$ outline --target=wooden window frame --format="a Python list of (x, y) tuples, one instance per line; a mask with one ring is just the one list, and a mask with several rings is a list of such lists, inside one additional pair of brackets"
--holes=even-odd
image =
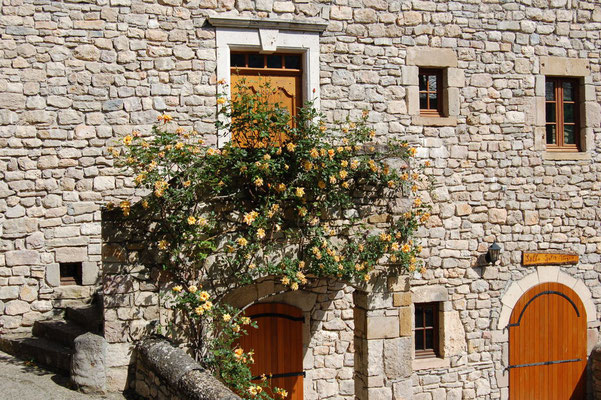
[[(428, 116), (443, 117), (443, 69), (419, 68), (418, 77), (418, 99), (420, 107), (420, 116)], [(429, 80), (427, 80), (427, 86), (425, 91), (419, 88), (419, 81), (423, 75), (430, 76), (436, 76), (436, 80), (437, 86), (436, 91), (429, 90)], [(430, 106), (430, 93), (436, 93), (437, 107), (432, 109)], [(427, 104), (427, 108), (421, 108), (421, 95), (425, 93), (426, 94)]]
[[(418, 303), (414, 304), (414, 342), (415, 358), (417, 359), (432, 358), (436, 358), (440, 357), (439, 328), (439, 302), (431, 302), (429, 303)], [(432, 309), (433, 313), (433, 326), (427, 326), (426, 324), (425, 313), (426, 309)], [(431, 330), (433, 331), (433, 348), (426, 348), (426, 331)], [(417, 349), (417, 342), (415, 338), (418, 335), (423, 335), (424, 349)], [(415, 318), (419, 311), (422, 313), (423, 326), (419, 327), (416, 324), (417, 319)]]
[[(577, 78), (551, 77), (546, 76), (545, 79), (545, 142), (547, 151), (560, 152), (572, 152), (581, 151), (580, 138), (580, 104), (579, 81)], [(566, 123), (574, 126), (574, 132), (575, 144), (564, 144), (565, 131), (564, 128), (566, 124), (564, 116), (564, 103), (565, 105), (563, 83), (566, 82), (572, 83), (574, 92), (573, 101), (567, 102), (574, 104), (574, 123)], [(547, 126), (555, 125), (555, 144), (551, 144), (547, 143)], [(549, 122), (547, 119), (547, 104), (554, 104), (555, 114), (555, 122)], [(548, 82), (553, 82), (554, 86), (554, 101), (548, 100), (546, 94), (546, 86)]]
[[(237, 71), (256, 74), (264, 73), (275, 74), (302, 76), (303, 70), (302, 61), (302, 55), (298, 53), (293, 53), (279, 52), (272, 54), (263, 54), (251, 51), (246, 52), (244, 51), (232, 51), (230, 57), (236, 55), (245, 55), (245, 66), (243, 67), (231, 65), (231, 69), (230, 73), (234, 73)], [(282, 57), (282, 68), (271, 68), (267, 67), (267, 58), (274, 55)], [(285, 61), (287, 56), (297, 56), (301, 58), (300, 63), (301, 63), (300, 68), (286, 68)], [(263, 67), (249, 67), (249, 55), (256, 55), (263, 56)]]

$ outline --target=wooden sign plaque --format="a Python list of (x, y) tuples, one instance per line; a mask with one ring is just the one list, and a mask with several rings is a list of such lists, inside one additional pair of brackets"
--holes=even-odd
[(523, 252), (522, 264), (525, 266), (548, 265), (556, 265), (577, 264), (579, 260), (579, 256), (576, 254), (554, 253), (543, 253)]

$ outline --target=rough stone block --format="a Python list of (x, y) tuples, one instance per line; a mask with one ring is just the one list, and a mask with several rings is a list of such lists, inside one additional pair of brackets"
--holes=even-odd
[(403, 293), (394, 293), (393, 296), (393, 305), (396, 307), (408, 306), (412, 304), (412, 296), (411, 292), (405, 292)]
[(17, 250), (6, 252), (5, 257), (6, 266), (32, 265), (36, 265), (40, 263), (40, 256), (38, 252), (34, 250)]
[(57, 248), (55, 254), (55, 258), (56, 262), (63, 262), (67, 263), (78, 262), (84, 262), (87, 258), (87, 247), (64, 247), (62, 248)]
[(410, 47), (407, 52), (407, 65), (416, 65), (422, 67), (433, 67), (437, 68), (442, 67), (457, 67), (457, 56), (454, 50), (442, 48), (418, 47)]
[(367, 316), (367, 330), (366, 335), (367, 339), (375, 339), (394, 338), (399, 337), (399, 330), (400, 328), (397, 316), (383, 316), (379, 317), (371, 316)]
[(413, 311), (411, 307), (407, 306), (405, 307), (401, 307), (399, 311), (399, 328), (400, 336), (405, 337), (413, 337)]
[(98, 277), (98, 262), (82, 262), (82, 285), (93, 285), (97, 283)]
[(46, 265), (46, 282), (47, 282), (49, 286), (56, 287), (60, 285), (60, 268), (59, 264), (55, 263), (51, 264)]
[(107, 343), (103, 337), (88, 332), (76, 338), (74, 342), (74, 353), (71, 360), (70, 379), (74, 386), (81, 391), (87, 393), (104, 393), (106, 386), (106, 368), (105, 364), (107, 347)]
[(590, 75), (590, 67), (589, 60), (585, 59), (581, 59), (561, 57), (543, 56), (540, 59), (540, 70), (541, 74), (549, 76), (586, 76)]

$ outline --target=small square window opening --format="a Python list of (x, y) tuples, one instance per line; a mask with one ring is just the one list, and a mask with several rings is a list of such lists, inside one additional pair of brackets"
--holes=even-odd
[(414, 305), (415, 309), (414, 320), (414, 346), (416, 358), (422, 358), (439, 357), (439, 316), (438, 303), (419, 303)]
[(76, 263), (60, 263), (60, 286), (77, 285), (82, 285), (82, 265), (81, 261)]

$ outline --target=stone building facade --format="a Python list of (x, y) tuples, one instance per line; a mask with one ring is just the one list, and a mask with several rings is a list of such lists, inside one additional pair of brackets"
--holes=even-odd
[[(379, 304), (358, 300), (363, 294), (330, 283), (318, 285), (320, 299), (306, 311), (320, 316), (324, 324), (311, 326), (307, 342), (312, 360), (307, 399), (329, 398), (501, 399), (509, 396), (509, 335), (506, 327), (520, 297), (538, 283), (557, 282), (574, 289), (586, 309), (588, 350), (597, 342), (599, 327), (601, 232), (600, 110), (601, 92), (601, 6), (595, 1), (559, 0), (488, 1), (356, 0), (317, 1), (231, 0), (1, 0), (0, 13), (0, 322), (3, 333), (29, 331), (34, 321), (54, 316), (67, 305), (88, 300), (97, 289), (106, 291), (105, 334), (110, 345), (113, 388), (124, 388), (132, 339), (160, 314), (153, 285), (140, 279), (121, 285), (110, 279), (112, 264), (124, 264), (129, 253), (102, 240), (102, 205), (135, 195), (132, 179), (115, 166), (110, 148), (133, 129), (147, 131), (160, 113), (170, 113), (182, 125), (207, 133), (207, 139), (218, 145), (213, 129), (218, 79), (228, 79), (230, 50), (292, 51), (303, 56), (305, 98), (315, 97), (328, 122), (357, 117), (366, 109), (379, 137), (398, 136), (419, 147), (418, 158), (430, 160), (436, 187), (432, 193), (433, 215), (421, 233), (427, 273), (413, 276), (409, 286)], [(363, 344), (384, 349), (387, 342), (365, 344), (351, 314), (357, 305), (400, 321), (396, 338), (410, 350), (396, 379), (380, 378), (394, 372), (375, 356), (364, 363), (383, 367), (357, 369)], [(552, 79), (572, 79), (578, 89), (576, 148), (559, 151), (546, 143), (545, 86)], [(413, 359), (411, 341), (414, 304), (438, 302), (441, 349), (436, 359)], [(423, 115), (420, 111), (419, 68), (442, 70), (440, 116)], [(545, 251), (579, 254), (577, 264), (531, 267), (522, 265), (523, 253)], [(61, 285), (61, 264), (64, 275), (71, 264), (81, 269), (80, 285)], [(483, 256), (495, 240), (502, 249), (499, 263), (490, 265)], [(362, 393), (353, 379), (353, 374), (364, 377), (366, 391)]]

